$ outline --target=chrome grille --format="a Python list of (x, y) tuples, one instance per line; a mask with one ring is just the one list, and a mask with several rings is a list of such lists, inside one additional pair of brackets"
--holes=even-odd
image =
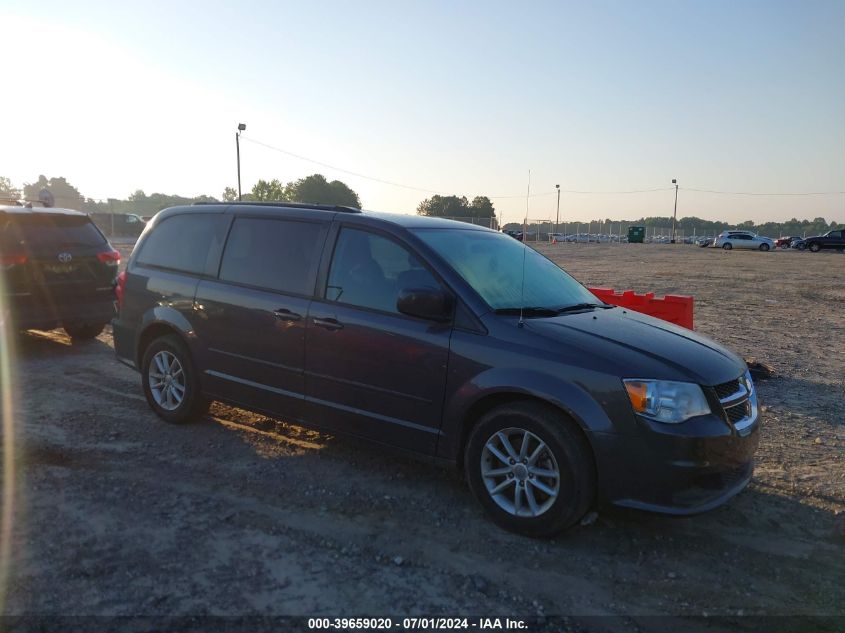
[(712, 387), (721, 405), (726, 420), (741, 434), (751, 427), (756, 419), (756, 400), (754, 394), (748, 389), (751, 385), (749, 377), (742, 377)]
[(735, 394), (740, 391), (740, 383), (738, 378), (715, 386), (714, 389), (719, 399), (723, 400)]
[(740, 403), (741, 404), (723, 408), (730, 422), (734, 424), (751, 414), (751, 408), (748, 399)]

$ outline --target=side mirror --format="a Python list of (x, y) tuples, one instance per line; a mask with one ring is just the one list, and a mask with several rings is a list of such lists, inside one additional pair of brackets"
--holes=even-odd
[(429, 287), (403, 288), (399, 293), (396, 305), (398, 311), (403, 314), (428, 320), (440, 322), (446, 322), (452, 318), (453, 306), (453, 298), (441, 289)]

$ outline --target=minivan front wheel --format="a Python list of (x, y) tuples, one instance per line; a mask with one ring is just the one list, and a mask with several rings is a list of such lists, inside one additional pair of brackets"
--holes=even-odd
[(469, 435), (465, 457), (465, 470), (470, 487), (477, 500), (496, 523), (507, 530), (531, 536), (548, 536), (575, 524), (589, 509), (595, 494), (595, 469), (590, 449), (581, 433), (567, 417), (540, 403), (524, 401), (500, 406), (485, 414)]
[(198, 378), (189, 351), (183, 342), (174, 335), (167, 335), (154, 340), (147, 348), (144, 354), (141, 373), (144, 394), (149, 405), (158, 416), (170, 423), (181, 423), (188, 422), (202, 415), (208, 410), (210, 403), (199, 391)]

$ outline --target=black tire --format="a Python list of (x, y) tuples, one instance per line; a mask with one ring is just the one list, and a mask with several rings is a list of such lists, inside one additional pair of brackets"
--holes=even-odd
[(805, 250), (806, 248), (806, 244), (802, 242), (796, 246), (797, 250)]
[(766, 243), (764, 243), (759, 246), (759, 250), (765, 252), (769, 251), (770, 249), (769, 245)]
[(95, 338), (102, 332), (105, 327), (105, 323), (99, 324), (67, 324), (63, 325), (63, 328), (69, 337), (74, 341), (78, 341), (89, 340)]
[[(585, 438), (573, 421), (551, 407), (532, 401), (518, 401), (495, 408), (484, 415), (472, 429), (466, 446), (464, 464), (466, 476), (471, 490), (478, 501), (495, 523), (506, 530), (534, 537), (550, 536), (575, 524), (583, 517), (595, 499), (595, 466), (591, 450)], [(549, 453), (542, 452), (534, 464), (549, 463), (556, 465), (559, 473), (557, 497), (546, 497), (542, 492), (532, 493), (532, 500), (541, 495), (546, 508), (535, 516), (519, 516), (501, 506), (488, 489), (482, 470), (490, 456), (489, 449), (485, 457), (485, 445), (501, 430), (523, 430), (544, 443)], [(526, 476), (534, 479), (535, 475), (526, 475), (523, 469), (523, 483), (518, 482), (518, 476), (502, 476), (502, 483), (507, 479), (514, 481), (514, 496), (518, 487), (525, 491), (520, 495), (528, 495), (527, 489), (537, 485), (524, 480)], [(506, 497), (508, 493), (504, 492), (498, 497)], [(534, 508), (527, 508), (525, 512), (531, 512)]]
[(812, 242), (808, 245), (808, 249), (812, 252), (819, 252), (821, 248), (820, 244), (816, 242)]
[(723, 244), (722, 248), (725, 250), (731, 250), (732, 248), (732, 244), (729, 242), (727, 242)]
[[(144, 352), (141, 368), (141, 376), (143, 391), (149, 405), (158, 416), (169, 423), (180, 424), (193, 421), (207, 412), (211, 403), (209, 399), (202, 395), (199, 389), (199, 379), (190, 352), (182, 340), (177, 335), (167, 335), (156, 339), (148, 346)], [(156, 356), (161, 352), (171, 355), (177, 362), (182, 371), (183, 383), (183, 393), (181, 401), (173, 408), (167, 409), (159, 403), (154, 395), (150, 382), (150, 366)], [(157, 389), (159, 393), (163, 390)]]

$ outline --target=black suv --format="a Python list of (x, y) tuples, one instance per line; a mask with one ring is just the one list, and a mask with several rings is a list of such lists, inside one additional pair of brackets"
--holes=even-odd
[(75, 211), (55, 208), (29, 208), (18, 206), (0, 206), (0, 277), (3, 283), (2, 298), (3, 314), (10, 317), (12, 326), (17, 329), (51, 329), (62, 326), (72, 339), (89, 339), (97, 336), (114, 316), (114, 287), (120, 256), (86, 214)]
[(463, 467), (473, 493), (495, 521), (506, 528), (532, 535), (547, 535), (577, 522), (595, 501), (684, 515), (714, 507), (740, 491), (750, 479), (759, 426), (756, 392), (743, 361), (731, 352), (690, 330), (603, 303), (548, 259), (505, 234), (464, 223), (417, 216), (380, 214), (323, 206), (233, 204), (178, 207), (162, 211), (147, 226), (118, 282), (119, 314), (113, 325), (116, 354), (141, 372), (143, 390), (152, 409), (167, 422), (185, 422), (205, 412), (212, 398), (335, 433), (346, 433)]
[(836, 249), (840, 250), (845, 249), (845, 229), (838, 229), (829, 231), (823, 235), (807, 237), (803, 239), (804, 247), (813, 252), (817, 252), (823, 249)]

